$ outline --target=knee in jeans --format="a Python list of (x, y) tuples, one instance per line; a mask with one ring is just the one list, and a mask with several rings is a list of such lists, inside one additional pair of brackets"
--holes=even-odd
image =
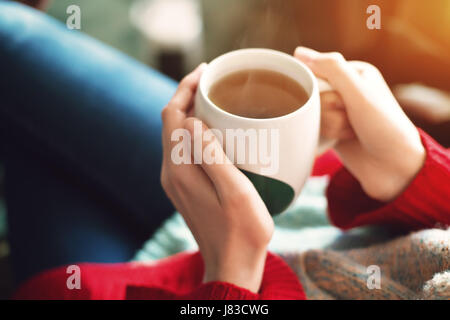
[(0, 1), (0, 48), (10, 45), (15, 42), (20, 41), (29, 36), (44, 32), (45, 28), (46, 18), (44, 14), (34, 9), (32, 9), (24, 5), (18, 3), (7, 1)]

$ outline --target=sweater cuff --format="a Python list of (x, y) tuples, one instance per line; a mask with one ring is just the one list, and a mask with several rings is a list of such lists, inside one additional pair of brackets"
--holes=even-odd
[(333, 176), (327, 189), (328, 209), (331, 222), (342, 229), (346, 229), (369, 224), (387, 224), (414, 230), (425, 228), (450, 225), (450, 203), (448, 199), (450, 192), (448, 184), (450, 180), (450, 159), (447, 150), (441, 146), (423, 131), (418, 128), (426, 153), (426, 159), (423, 167), (405, 191), (394, 200), (388, 203), (381, 202), (371, 198), (365, 193), (359, 183), (346, 168), (342, 168)]
[(302, 287), (296, 275), (284, 261), (279, 257), (269, 252), (267, 256), (261, 287), (258, 293), (254, 293), (248, 290), (226, 282), (211, 282), (201, 285), (190, 293), (181, 297), (181, 299), (206, 300), (305, 300), (306, 298)]
[(217, 282), (210, 282), (202, 285), (189, 294), (184, 296), (180, 297), (180, 299), (185, 300), (256, 300), (259, 298), (258, 294), (252, 292), (248, 290), (234, 285), (230, 283), (215, 281)]

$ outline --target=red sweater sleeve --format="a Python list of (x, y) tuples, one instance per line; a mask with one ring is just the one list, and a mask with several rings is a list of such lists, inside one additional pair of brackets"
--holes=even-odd
[(393, 225), (411, 230), (435, 227), (444, 227), (450, 225), (450, 150), (445, 149), (423, 131), (419, 129), (422, 141), (426, 151), (426, 159), (423, 167), (405, 191), (392, 202), (384, 203), (373, 199), (366, 195), (358, 181), (343, 167), (332, 176), (327, 191), (329, 217), (332, 223), (343, 229), (347, 229), (362, 225), (375, 224)]
[(273, 254), (269, 253), (267, 257), (261, 287), (257, 294), (229, 283), (219, 282), (202, 283), (203, 271), (203, 262), (199, 252), (193, 253), (183, 252), (156, 262), (148, 263), (141, 263), (137, 262), (113, 264), (80, 264), (80, 289), (68, 289), (67, 282), (70, 275), (66, 273), (66, 268), (62, 267), (46, 271), (34, 277), (22, 285), (16, 292), (14, 296), (15, 299), (39, 299), (52, 300), (56, 299), (75, 300), (81, 299), (96, 300), (171, 300), (176, 299), (199, 300), (239, 300), (298, 299), (302, 300), (306, 299), (303, 289), (296, 275), (281, 258)]
[[(255, 293), (230, 283), (216, 281), (202, 284), (198, 283), (186, 290), (179, 290), (170, 297), (171, 299), (194, 300), (307, 300), (302, 287), (296, 275), (281, 258), (268, 252), (261, 287), (259, 292)], [(140, 287), (129, 287), (127, 291), (127, 299), (157, 299), (167, 295), (162, 289), (161, 296), (154, 288)], [(189, 272), (186, 276), (192, 278), (192, 273), (199, 273), (203, 274), (203, 266), (200, 267), (201, 255), (198, 253), (190, 257), (191, 261), (183, 267), (196, 265), (197, 268), (188, 267)], [(178, 272), (173, 272), (172, 277), (179, 279), (178, 281), (185, 282)]]
[(260, 291), (257, 294), (229, 283), (219, 282), (212, 282), (204, 284), (194, 290), (187, 295), (181, 297), (182, 299), (207, 300), (213, 299), (214, 300), (307, 300), (302, 287), (296, 275), (284, 261), (279, 257), (269, 252), (267, 258)]

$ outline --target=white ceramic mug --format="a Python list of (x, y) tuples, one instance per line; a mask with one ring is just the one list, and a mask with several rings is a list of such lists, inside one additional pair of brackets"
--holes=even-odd
[[(232, 160), (252, 181), (272, 215), (280, 213), (286, 209), (298, 197), (305, 182), (310, 174), (318, 146), (320, 123), (320, 91), (332, 89), (323, 80), (319, 89), (319, 82), (308, 67), (294, 57), (284, 53), (267, 49), (242, 49), (225, 54), (215, 59), (208, 65), (201, 78), (195, 99), (195, 116), (203, 121), (212, 129), (218, 129), (222, 135), (223, 146), (229, 156), (231, 149), (228, 144), (232, 138), (226, 133), (239, 129), (246, 134), (250, 129), (257, 133), (265, 131), (267, 141), (261, 144), (264, 135), (258, 135), (257, 150), (246, 145), (244, 161), (236, 162), (240, 154), (235, 154)], [(291, 78), (300, 84), (306, 91), (309, 96), (309, 100), (295, 111), (280, 117), (264, 119), (247, 118), (229, 113), (214, 104), (208, 97), (211, 86), (225, 76), (231, 73), (246, 69), (263, 69), (279, 72)], [(263, 147), (275, 154), (272, 159), (272, 163), (268, 164), (267, 157), (264, 162), (260, 156), (256, 161), (250, 161), (251, 155)], [(251, 139), (250, 135), (244, 138), (248, 143)], [(233, 153), (240, 151), (234, 148)]]

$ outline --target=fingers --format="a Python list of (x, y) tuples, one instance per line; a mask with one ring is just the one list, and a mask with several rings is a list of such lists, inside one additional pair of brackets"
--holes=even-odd
[(346, 61), (342, 55), (337, 52), (321, 53), (311, 49), (303, 47), (299, 47), (294, 51), (294, 56), (301, 61), (311, 68), (311, 69), (315, 75), (321, 78), (327, 79), (332, 85), (340, 77), (348, 71), (347, 69), (349, 69)]
[(171, 100), (167, 106), (167, 108), (174, 109), (182, 111), (187, 112), (189, 105), (195, 93), (202, 74), (207, 63), (201, 63), (195, 70), (189, 74), (184, 78), (182, 80), (179, 85), (177, 90)]
[[(347, 62), (341, 54), (336, 52), (328, 53), (321, 53), (314, 50), (302, 47), (298, 47), (295, 51), (294, 56), (309, 66), (317, 76), (328, 80), (331, 85), (341, 96), (345, 104), (346, 108), (365, 108), (370, 106), (370, 89), (359, 73), (363, 72), (367, 72), (369, 64), (363, 64), (360, 62), (351, 63)], [(373, 66), (372, 70), (376, 70)]]
[(354, 137), (354, 133), (352, 128), (349, 123), (347, 116), (344, 110), (335, 109), (337, 110), (330, 110), (327, 112), (322, 113), (321, 119), (321, 123), (320, 134), (321, 138), (342, 140), (343, 139), (349, 139)]
[(252, 186), (250, 182), (240, 170), (235, 167), (233, 163), (229, 160), (224, 151), (221, 144), (211, 130), (199, 120), (195, 118), (189, 118), (184, 122), (184, 126), (191, 134), (194, 158), (197, 164), (200, 164), (213, 183), (218, 193), (219, 199), (223, 200), (228, 195), (234, 191), (244, 189), (251, 190)]
[(357, 106), (354, 102), (356, 95), (361, 95), (361, 89), (362, 75), (369, 70), (369, 64), (361, 62), (348, 63), (340, 53), (321, 53), (311, 49), (298, 47), (293, 55), (309, 66), (316, 76), (327, 79), (331, 85), (337, 92), (325, 92), (321, 94), (321, 104), (322, 108), (321, 119), (321, 137), (328, 139), (336, 139), (340, 140), (351, 139), (355, 137), (355, 133), (351, 125), (347, 115), (346, 106)]
[(354, 132), (360, 141), (366, 145), (371, 145), (376, 140), (389, 140), (389, 137), (396, 136), (396, 130), (399, 126), (408, 127), (412, 127), (391, 92), (380, 72), (373, 66), (367, 63), (361, 62), (347, 62), (340, 54), (332, 53), (322, 53), (306, 48), (297, 48), (295, 52), (295, 56), (309, 66), (315, 74), (328, 80), (332, 87), (339, 93), (343, 100), (348, 119), (352, 127)]
[(162, 111), (161, 115), (163, 126), (163, 145), (164, 155), (166, 156), (169, 149), (172, 144), (171, 140), (171, 136), (174, 131), (175, 130), (183, 127), (183, 122), (187, 117), (187, 113), (192, 105), (195, 93), (203, 71), (207, 64), (203, 63), (183, 79), (174, 95), (168, 104)]
[[(338, 53), (320, 53), (311, 49), (300, 47), (293, 53), (297, 58), (307, 64), (318, 77), (328, 80), (333, 88), (338, 91), (342, 82), (341, 78), (358, 76), (354, 67), (349, 65), (342, 55)], [(354, 138), (355, 135), (348, 118), (343, 99), (340, 92), (333, 91), (331, 92), (323, 92), (321, 95), (321, 137), (328, 139), (336, 139), (341, 140)]]
[(334, 91), (328, 91), (320, 94), (321, 108), (327, 110), (331, 110), (338, 109), (345, 110), (344, 102), (338, 93)]
[(381, 76), (379, 72), (376, 67), (375, 67), (369, 63), (362, 61), (358, 61), (354, 60), (352, 61), (348, 61), (348, 64), (360, 74), (364, 78), (366, 78), (376, 73), (380, 75)]
[(334, 92), (327, 92), (321, 93), (321, 123), (320, 134), (322, 138), (329, 139), (336, 139), (340, 140), (354, 138), (354, 133), (348, 119), (344, 104), (340, 96), (337, 92), (333, 91)]

